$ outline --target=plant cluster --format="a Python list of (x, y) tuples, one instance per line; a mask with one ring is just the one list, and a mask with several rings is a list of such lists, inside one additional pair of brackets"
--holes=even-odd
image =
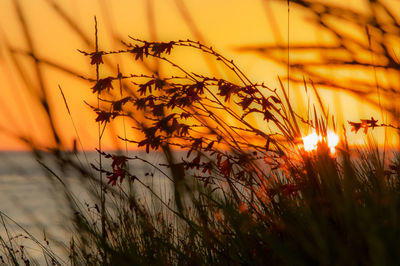
[[(111, 161), (111, 169), (101, 164), (91, 166), (108, 179), (108, 185), (99, 182), (103, 192), (97, 218), (89, 219), (78, 211), (76, 224), (79, 232), (71, 246), (71, 262), (78, 264), (83, 261), (88, 264), (127, 265), (135, 264), (182, 265), (264, 265), (268, 263), (274, 265), (346, 264), (365, 265), (387, 263), (398, 261), (398, 234), (397, 217), (399, 202), (398, 162), (396, 158), (388, 165), (380, 152), (372, 147), (364, 153), (360, 151), (353, 157), (346, 141), (342, 142), (335, 156), (331, 154), (326, 142), (319, 143), (316, 151), (306, 153), (301, 147), (301, 127), (311, 127), (323, 136), (327, 134), (328, 116), (318, 117), (315, 108), (313, 120), (300, 117), (292, 107), (283, 85), (279, 91), (250, 81), (234, 62), (227, 59), (212, 48), (189, 40), (164, 43), (144, 41), (132, 38), (133, 43), (125, 43), (126, 50), (83, 52), (98, 69), (107, 55), (132, 55), (137, 62), (152, 57), (167, 63), (182, 73), (175, 76), (122, 74), (119, 69), (117, 75), (103, 78), (97, 77), (91, 90), (98, 95), (99, 103), (97, 107), (91, 106), (98, 115), (96, 119), (100, 126), (100, 139), (108, 124), (120, 118), (133, 125), (121, 139), (145, 149), (147, 153), (158, 152), (164, 154), (165, 162), (159, 165), (129, 154), (115, 154), (98, 150), (100, 156)], [(212, 56), (237, 77), (238, 83), (218, 77), (209, 77), (193, 73), (176, 64), (168, 57), (177, 48), (197, 49)], [(156, 173), (170, 182), (171, 197), (164, 197), (145, 182), (149, 175), (139, 176), (134, 174), (135, 161), (150, 165)], [(354, 130), (378, 127), (377, 121), (372, 118), (358, 123), (350, 122)], [(149, 192), (149, 199), (141, 201), (132, 188), (137, 182)], [(136, 90), (122, 90), (124, 81), (131, 81)]]

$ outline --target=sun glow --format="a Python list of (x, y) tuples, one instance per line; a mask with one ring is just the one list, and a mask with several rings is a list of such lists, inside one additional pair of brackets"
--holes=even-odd
[(304, 148), (305, 151), (309, 151), (316, 150), (319, 142), (326, 142), (332, 154), (336, 153), (335, 152), (335, 148), (339, 142), (339, 137), (333, 132), (328, 130), (327, 134), (326, 139), (320, 135), (318, 135), (314, 132), (306, 136), (302, 137)]

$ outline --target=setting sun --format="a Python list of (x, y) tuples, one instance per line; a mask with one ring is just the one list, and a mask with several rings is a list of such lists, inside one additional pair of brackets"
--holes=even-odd
[(331, 153), (335, 153), (335, 148), (339, 141), (339, 137), (333, 132), (332, 131), (328, 131), (327, 133), (326, 140), (320, 135), (318, 135), (314, 132), (306, 136), (302, 137), (303, 142), (305, 151), (309, 151), (316, 150), (317, 148), (318, 142), (320, 142), (325, 141), (330, 149)]

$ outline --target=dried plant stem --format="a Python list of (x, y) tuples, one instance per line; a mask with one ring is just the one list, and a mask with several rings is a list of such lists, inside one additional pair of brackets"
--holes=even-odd
[[(101, 233), (104, 246), (106, 242), (106, 226), (105, 221), (106, 217), (105, 206), (105, 188), (103, 179), (102, 164), (102, 158), (101, 154), (102, 150), (102, 134), (101, 123), (99, 120), (98, 125), (98, 139), (99, 161), (99, 166), (100, 172), (99, 170), (100, 186), (100, 194), (101, 208), (100, 212), (101, 218)], [(98, 41), (98, 25), (96, 16), (94, 17), (95, 25), (95, 50), (97, 54), (99, 52)], [(100, 81), (99, 80), (99, 64), (100, 63), (96, 62), (96, 82)], [(102, 254), (104, 264), (107, 260), (107, 255), (105, 247)], [(97, 94), (97, 108), (100, 109), (100, 91)]]
[[(34, 62), (33, 63), (35, 73), (39, 88), (38, 94), (38, 98), (42, 107), (46, 113), (53, 137), (55, 142), (58, 147), (62, 146), (62, 143), (56, 128), (54, 121), (54, 115), (49, 105), (49, 98), (48, 98), (46, 86), (44, 78), (44, 74), (42, 68), (38, 59), (37, 58), (37, 51), (32, 38), (32, 35), (29, 29), (27, 20), (23, 12), (21, 7), (20, 0), (14, 0), (13, 2), (19, 20), (22, 27), (23, 33), (29, 50)], [(32, 88), (34, 86), (28, 85)]]

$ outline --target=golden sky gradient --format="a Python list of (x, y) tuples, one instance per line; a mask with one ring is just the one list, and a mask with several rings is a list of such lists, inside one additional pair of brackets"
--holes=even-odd
[[(254, 52), (237, 51), (239, 47), (269, 44), (288, 44), (288, 8), (285, 1), (255, 0), (120, 0), (116, 1), (106, 0), (1, 0), (0, 5), (0, 68), (1, 91), (0, 106), (0, 150), (15, 150), (26, 149), (27, 145), (15, 136), (22, 136), (42, 147), (48, 147), (53, 145), (47, 118), (37, 99), (39, 85), (34, 70), (32, 58), (23, 53), (30, 50), (14, 3), (19, 3), (27, 25), (37, 57), (87, 77), (95, 77), (94, 67), (90, 65), (89, 58), (76, 51), (79, 49), (91, 52), (94, 48), (86, 43), (82, 36), (93, 43), (94, 39), (94, 16), (98, 17), (100, 49), (118, 49), (122, 47), (118, 40), (129, 40), (127, 35), (146, 40), (168, 41), (188, 38), (195, 40), (201, 37), (204, 42), (237, 63), (251, 79), (257, 82), (263, 82), (271, 88), (279, 87), (277, 77), (286, 75), (286, 69)], [(97, 98), (91, 92), (92, 84), (46, 64), (41, 64), (41, 69), (51, 110), (54, 112), (55, 127), (60, 132), (65, 148), (70, 148), (76, 135), (58, 87), (61, 86), (68, 102), (70, 110), (85, 149), (93, 149), (97, 144), (97, 126), (94, 120), (96, 116), (84, 102), (95, 103)], [(321, 95), (330, 113), (335, 115), (339, 125), (344, 124), (350, 132), (347, 121), (355, 121), (373, 116), (380, 119), (382, 115), (378, 108), (373, 107), (362, 99), (356, 99), (344, 93), (321, 90)], [(289, 44), (329, 44), (332, 38), (321, 29), (307, 22), (307, 12), (292, 4), (290, 8)], [(189, 67), (192, 72), (210, 73), (210, 69), (202, 56), (196, 53), (176, 52), (174, 59)], [(291, 97), (297, 108), (303, 108), (304, 86), (292, 84), (291, 89)], [(124, 71), (134, 73), (141, 73), (146, 70), (135, 61), (127, 58), (118, 62)], [(346, 1), (327, 1), (358, 10), (365, 8), (362, 0), (348, 0)], [(348, 72), (342, 71), (343, 76), (358, 76), (373, 80), (373, 72)], [(103, 140), (103, 148), (114, 148), (116, 141), (107, 132)], [(57, 8), (63, 11), (83, 34), (79, 35), (58, 12)], [(341, 79), (333, 67), (324, 73), (331, 79)], [(362, 142), (365, 138), (360, 134), (351, 133), (353, 143)], [(395, 11), (400, 9), (397, 1), (392, 0), (388, 3)], [(116, 67), (112, 69), (103, 69), (101, 75), (107, 75), (116, 71)], [(378, 138), (382, 138), (384, 129), (375, 129)], [(115, 131), (121, 135), (122, 125), (116, 125)], [(22, 76), (19, 72), (14, 62), (18, 62)], [(343, 28), (353, 34), (351, 27)], [(15, 52), (11, 57), (10, 48)], [(290, 54), (294, 58), (300, 55)], [(193, 31), (194, 24), (197, 31)]]

